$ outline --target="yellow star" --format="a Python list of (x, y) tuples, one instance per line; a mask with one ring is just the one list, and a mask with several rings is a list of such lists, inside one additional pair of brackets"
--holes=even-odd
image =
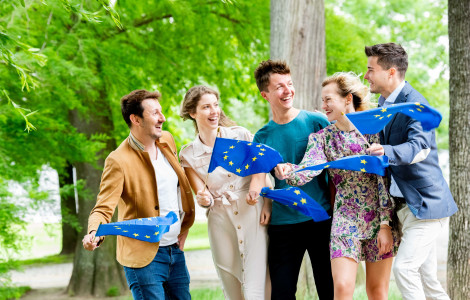
[(226, 154), (229, 153), (227, 152), (229, 151), (226, 151), (222, 153)]
[(293, 205), (296, 206), (297, 206), (297, 202), (294, 202)]
[(142, 221), (142, 219), (140, 218), (137, 220)]
[(259, 150), (263, 151), (267, 151), (263, 148)]
[(224, 157), (224, 159), (225, 161), (228, 157), (226, 154)]
[(255, 160), (256, 162), (257, 157), (256, 156), (252, 158), (253, 163)]
[(379, 118), (380, 120), (384, 118), (382, 117)]
[(115, 229), (122, 229), (119, 227), (115, 226)]
[(324, 168), (326, 168), (330, 167), (330, 165), (325, 165)]
[(419, 102), (415, 102), (415, 105), (420, 106), (421, 104)]
[(299, 190), (295, 190), (294, 193), (298, 195), (300, 194), (300, 191)]
[(258, 155), (263, 156), (264, 154), (260, 152), (259, 154), (258, 152)]
[(362, 160), (361, 161), (362, 164), (366, 164), (368, 162), (365, 160), (366, 159)]
[(238, 173), (242, 172), (241, 171), (241, 169), (237, 168), (236, 171)]
[(232, 160), (231, 162), (230, 160), (229, 165), (232, 166), (233, 164)]
[(233, 145), (228, 148), (233, 149), (234, 149), (234, 146)]
[(424, 108), (424, 106), (422, 105), (418, 106), (421, 108)]
[(301, 201), (302, 204), (304, 204), (308, 201), (304, 198), (302, 198)]
[(237, 143), (241, 142), (239, 141), (241, 140), (237, 140)]
[(365, 172), (367, 171), (363, 168), (359, 170), (363, 171), (361, 172)]
[(388, 110), (386, 108), (382, 108), (381, 111), (382, 112), (386, 112)]
[(245, 167), (246, 171), (249, 167), (249, 164), (248, 163)]
[(150, 236), (146, 235), (145, 236), (146, 238), (150, 238)]
[(147, 218), (147, 220), (151, 221), (152, 219), (151, 218)]
[(154, 233), (154, 235), (158, 235), (159, 233), (159, 231), (158, 231)]
[(132, 234), (136, 237), (140, 235), (136, 233)]
[(127, 230), (123, 230), (123, 232), (129, 232)]
[(261, 147), (261, 145), (256, 145), (256, 147)]
[(409, 111), (414, 112), (414, 110), (410, 109), (409, 110)]
[(381, 116), (379, 115), (374, 115), (375, 118), (376, 116), (376, 118)]
[(253, 144), (251, 143), (246, 144), (249, 146), (250, 146)]
[(392, 114), (388, 114), (387, 116), (388, 118), (392, 116)]
[(420, 112), (423, 111), (419, 108), (416, 109)]

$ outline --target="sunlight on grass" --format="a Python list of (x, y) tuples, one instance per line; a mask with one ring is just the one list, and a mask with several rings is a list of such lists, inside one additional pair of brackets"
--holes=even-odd
[(185, 251), (208, 249), (210, 248), (207, 229), (207, 222), (195, 222), (193, 226), (190, 229), (188, 237), (185, 243)]

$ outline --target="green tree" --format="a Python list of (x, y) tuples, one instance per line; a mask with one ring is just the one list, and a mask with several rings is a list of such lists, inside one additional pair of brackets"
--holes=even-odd
[[(72, 5), (69, 14), (63, 14), (63, 3), (50, 3), (46, 6), (38, 2), (27, 3), (26, 8), (18, 7), (11, 9), (9, 16), (27, 13), (29, 18), (14, 18), (10, 20), (9, 34), (22, 37), (31, 45), (41, 45), (41, 53), (48, 57), (48, 64), (35, 71), (35, 77), (42, 87), (24, 95), (19, 85), (9, 86), (8, 91), (13, 99), (24, 99), (29, 108), (40, 111), (32, 120), (38, 130), (27, 135), (25, 149), (35, 149), (39, 147), (49, 154), (44, 161), (62, 173), (69, 163), (75, 166), (78, 178), (85, 180), (86, 193), (79, 193), (79, 219), (82, 230), (78, 239), (85, 233), (88, 214), (96, 199), (104, 157), (111, 151), (127, 136), (128, 130), (120, 115), (119, 97), (137, 88), (158, 89), (163, 93), (162, 103), (167, 120), (166, 126), (176, 137), (179, 145), (194, 135), (190, 123), (183, 127), (178, 115), (178, 106), (186, 90), (193, 85), (204, 83), (217, 87), (221, 91), (223, 105), (239, 107), (242, 102), (253, 103), (255, 86), (252, 77), (248, 75), (267, 50), (268, 14), (267, 2), (255, 4), (247, 1), (239, 1), (229, 4), (219, 1), (145, 1), (141, 2), (123, 1), (115, 8), (121, 17), (122, 28), (117, 28), (111, 19), (102, 19), (102, 24), (96, 24), (90, 16), (85, 16)], [(108, 289), (115, 287), (122, 290), (126, 285), (120, 268), (115, 261), (115, 244), (108, 238), (100, 249), (92, 253), (86, 252), (79, 246), (75, 255), (74, 271), (69, 287), (69, 294), (85, 294), (104, 295)], [(93, 1), (83, 1), (79, 7), (91, 11), (100, 11), (100, 3)], [(10, 69), (4, 83), (14, 77)], [(253, 110), (255, 115), (259, 108), (253, 105)]]

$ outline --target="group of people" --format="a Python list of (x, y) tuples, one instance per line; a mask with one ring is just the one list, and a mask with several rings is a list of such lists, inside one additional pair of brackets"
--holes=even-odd
[[(177, 214), (178, 220), (157, 244), (118, 236), (117, 261), (123, 265), (128, 284), (135, 299), (190, 299), (189, 284), (190, 280), (183, 252), (184, 244), (195, 215), (193, 192), (198, 205), (207, 209), (209, 239), (214, 262), (226, 299), (294, 299), (300, 268), (305, 252), (309, 254), (319, 299), (352, 299), (359, 261), (366, 261), (366, 292), (370, 299), (387, 299), (392, 262), (395, 279), (404, 299), (450, 299), (437, 279), (435, 240), (446, 219), (456, 212), (457, 208), (438, 164), (435, 130), (425, 132), (419, 122), (403, 114), (397, 114), (378, 135), (362, 135), (349, 120), (346, 113), (370, 109), (369, 92), (379, 94), (379, 106), (386, 107), (395, 103), (411, 102), (428, 103), (404, 78), (408, 65), (407, 55), (402, 46), (392, 43), (364, 47), (368, 62), (365, 78), (370, 84), (369, 90), (354, 73), (336, 73), (322, 82), (322, 108), (326, 114), (296, 109), (293, 104), (295, 92), (288, 65), (282, 61), (269, 60), (261, 62), (254, 73), (261, 96), (268, 101), (273, 118), (254, 135), (228, 118), (219, 107), (220, 98), (218, 92), (206, 86), (196, 86), (188, 90), (181, 106), (181, 118), (193, 120), (197, 134), (194, 140), (180, 150), (178, 159), (175, 143), (170, 133), (161, 130), (165, 119), (159, 101), (161, 94), (137, 89), (121, 99), (122, 114), (130, 129), (129, 137), (106, 159), (97, 202), (90, 215), (87, 233), (82, 242), (86, 250), (95, 250), (103, 241), (103, 237), (94, 237), (99, 224), (109, 222), (118, 206), (118, 221), (164, 215), (171, 211)], [(207, 173), (216, 137), (263, 143), (277, 150), (285, 160), (270, 173), (240, 177), (221, 168)], [(316, 222), (294, 209), (259, 196), (261, 189), (267, 186), (277, 189), (298, 186), (318, 203), (333, 217), (328, 220)], [(390, 163), (386, 176), (336, 169), (325, 171), (302, 170), (303, 166), (315, 165), (353, 155), (387, 155)]]

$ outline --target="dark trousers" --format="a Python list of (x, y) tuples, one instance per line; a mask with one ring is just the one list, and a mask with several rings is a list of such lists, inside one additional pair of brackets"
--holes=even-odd
[(272, 300), (295, 300), (295, 296), (298, 278), (302, 260), (307, 249), (311, 260), (314, 278), (317, 291), (320, 300), (326, 300), (333, 299), (334, 291), (330, 259), (329, 247), (331, 224), (331, 219), (323, 222), (317, 222), (309, 221), (295, 224), (279, 225), (270, 225), (268, 229), (269, 240), (268, 253), (268, 262), (272, 286)]

